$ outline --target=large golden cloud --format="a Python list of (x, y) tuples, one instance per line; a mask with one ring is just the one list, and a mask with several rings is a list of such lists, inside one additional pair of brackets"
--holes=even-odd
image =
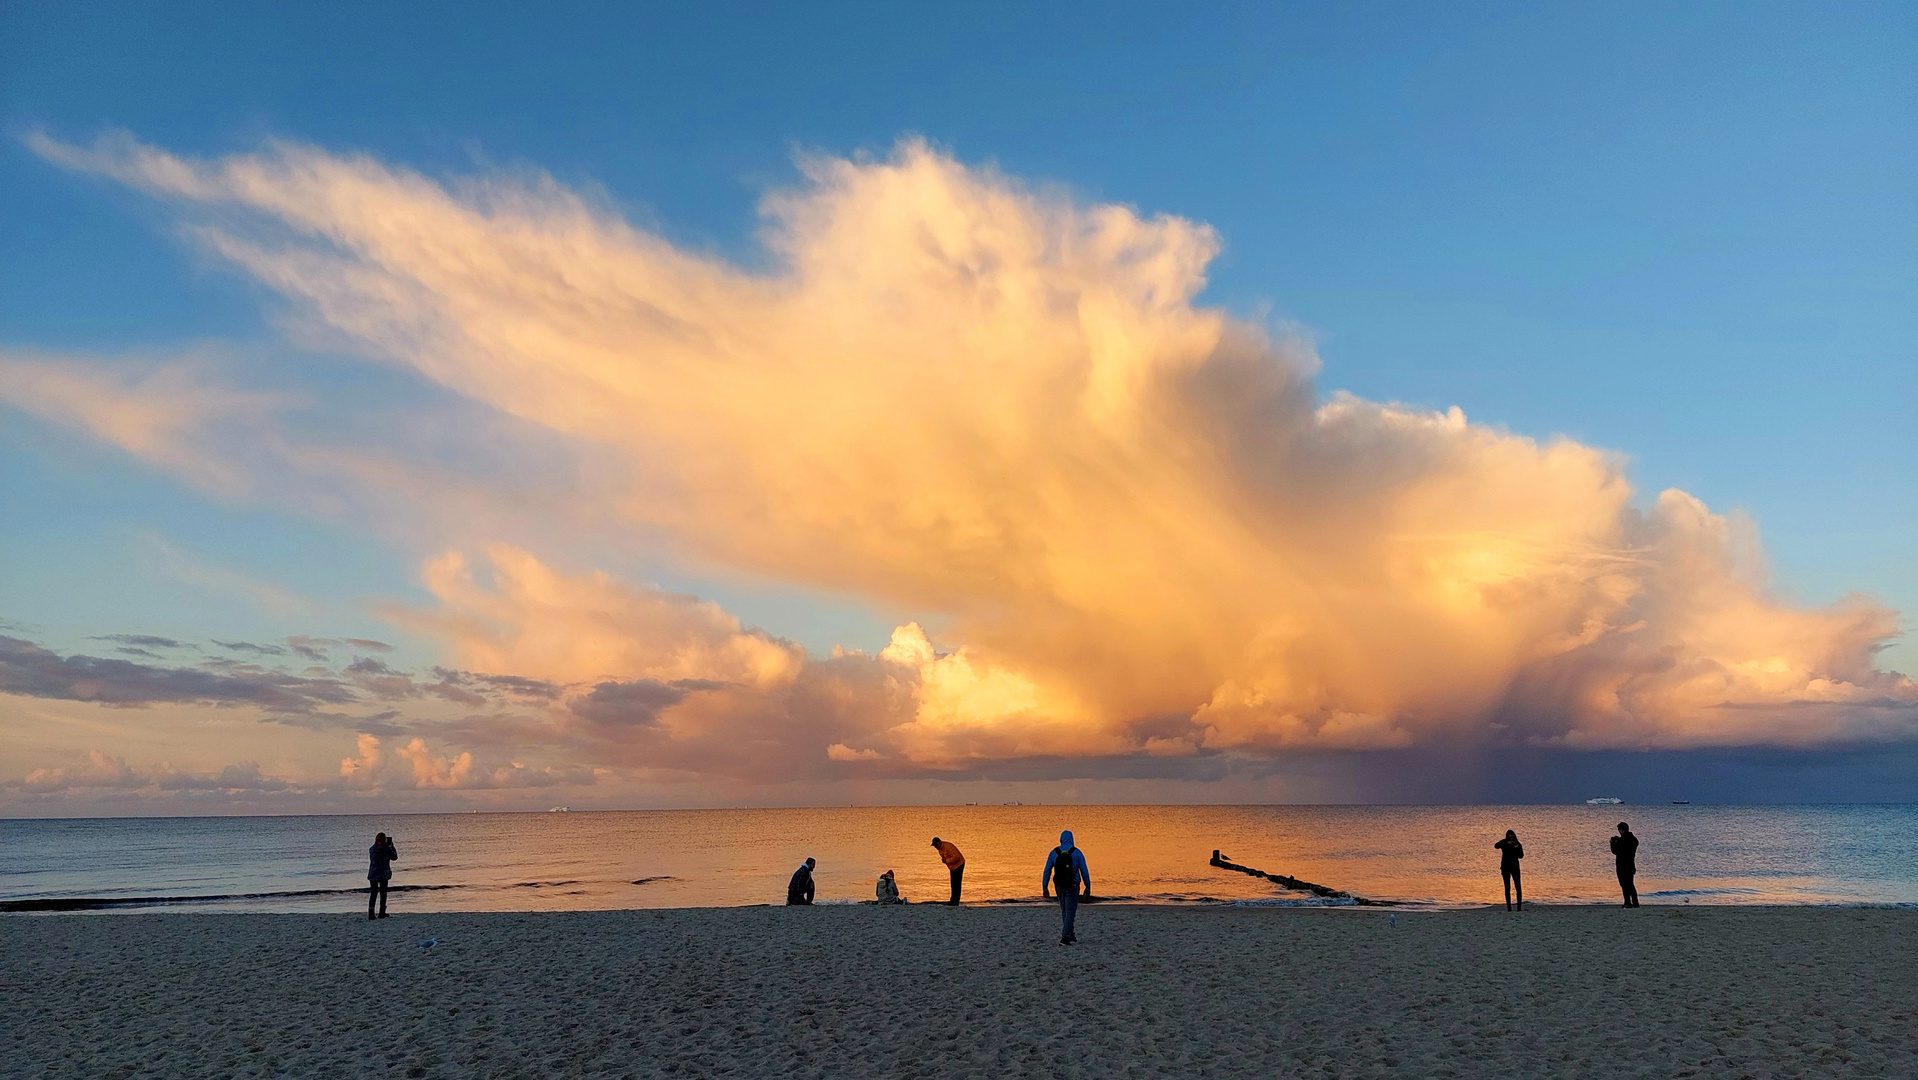
[[(1895, 613), (1858, 598), (1818, 611), (1781, 605), (1742, 567), (1740, 526), (1674, 490), (1638, 511), (1617, 457), (1564, 439), (1541, 443), (1465, 419), (1317, 392), (1312, 348), (1195, 302), (1218, 242), (1206, 226), (1036, 190), (909, 140), (884, 160), (805, 159), (805, 186), (764, 201), (772, 268), (759, 272), (679, 249), (548, 180), (441, 183), (374, 160), (285, 143), (212, 161), (192, 161), (118, 137), (84, 149), (35, 138), (46, 158), (138, 186), (177, 208), (196, 240), (288, 298), (310, 325), (594, 456), (619, 461), (618, 485), (592, 493), (597, 510), (637, 536), (664, 537), (682, 560), (846, 595), (939, 620), (941, 653), (917, 626), (902, 627), (880, 658), (917, 704), (908, 719), (875, 706), (872, 729), (830, 747), (832, 760), (940, 763), (1025, 756), (1388, 748), (1459, 739), (1588, 747), (1669, 747), (1909, 737), (1918, 729), (1918, 686), (1871, 661), (1898, 628)], [(565, 575), (515, 547), (493, 547), (494, 587), (476, 584), (459, 553), (429, 564), (439, 611), (417, 615), (467, 666), (563, 680), (640, 678), (724, 681), (737, 691), (692, 694), (678, 709), (761, 708), (824, 662), (707, 606), (588, 575)], [(66, 418), (129, 416), (100, 381), (64, 377), (35, 358), (35, 385), (66, 388)]]

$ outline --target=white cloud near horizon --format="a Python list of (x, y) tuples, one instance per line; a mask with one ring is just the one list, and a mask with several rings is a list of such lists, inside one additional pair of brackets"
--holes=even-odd
[[(886, 159), (804, 158), (805, 185), (765, 199), (770, 271), (750, 271), (675, 247), (547, 179), (439, 182), (374, 159), (288, 143), (202, 162), (112, 136), (87, 149), (32, 136), (44, 158), (144, 189), (180, 215), (193, 240), (287, 298), (301, 324), (511, 420), (487, 432), (530, 431), (601, 467), (551, 505), (609, 535), (663, 540), (684, 564), (817, 589), (937, 620), (941, 652), (915, 623), (877, 657), (817, 658), (708, 604), (580, 571), (559, 540), (550, 562), (469, 526), (425, 566), (437, 607), (394, 614), (476, 672), (615, 687), (570, 716), (645, 715), (622, 737), (674, 768), (726, 770), (724, 755), (802, 754), (850, 769), (1038, 759), (1384, 749), (1473, 742), (1596, 749), (1818, 744), (1918, 737), (1918, 685), (1873, 663), (1898, 614), (1860, 597), (1812, 610), (1780, 603), (1750, 574), (1746, 528), (1675, 489), (1638, 511), (1618, 456), (1565, 439), (1536, 442), (1463, 417), (1318, 392), (1313, 348), (1196, 302), (1219, 242), (1206, 226), (1039, 190), (908, 140)], [(431, 463), (390, 456), (377, 468), (309, 454), (273, 425), (270, 400), (219, 384), (168, 377), (146, 409), (81, 360), (0, 356), (6, 399), (237, 498), (259, 486), (234, 445), (270, 437), (305, 464), (286, 475), (378, 505), (432, 501), (442, 516), (495, 523), (514, 516), (518, 485), (489, 494), (481, 477), (452, 497), (416, 479)]]

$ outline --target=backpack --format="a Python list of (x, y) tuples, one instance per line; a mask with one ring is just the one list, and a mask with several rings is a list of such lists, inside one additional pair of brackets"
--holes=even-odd
[(1056, 846), (1053, 852), (1054, 861), (1052, 874), (1055, 891), (1061, 896), (1076, 895), (1079, 890), (1079, 876), (1073, 855), (1076, 850), (1070, 852)]

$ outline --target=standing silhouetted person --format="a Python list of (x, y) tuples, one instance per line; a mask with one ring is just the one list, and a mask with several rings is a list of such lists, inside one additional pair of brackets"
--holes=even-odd
[(813, 904), (814, 892), (813, 870), (816, 864), (814, 858), (808, 857), (796, 870), (790, 881), (786, 901), (786, 905), (795, 905), (808, 906)]
[(1495, 843), (1494, 847), (1501, 851), (1500, 871), (1504, 887), (1506, 911), (1514, 911), (1514, 893), (1516, 892), (1517, 909), (1521, 911), (1523, 902), (1520, 863), (1524, 856), (1523, 848), (1514, 831), (1508, 829), (1503, 839)]
[(1049, 854), (1042, 877), (1042, 895), (1049, 896), (1056, 886), (1061, 912), (1061, 946), (1076, 943), (1075, 922), (1076, 910), (1082, 896), (1091, 897), (1090, 877), (1084, 854), (1074, 844), (1073, 834), (1068, 830), (1061, 833), (1059, 845)]
[(386, 833), (379, 832), (369, 850), (369, 868), (368, 872), (369, 890), (368, 919), (387, 918), (386, 906), (389, 884), (392, 876), (391, 863), (397, 859), (397, 849)]
[(1614, 855), (1618, 880), (1623, 894), (1623, 906), (1633, 908), (1639, 906), (1638, 895), (1634, 881), (1636, 868), (1635, 858), (1639, 843), (1638, 838), (1631, 832), (1627, 823), (1621, 821), (1617, 827), (1619, 835), (1610, 839), (1610, 847)]
[(953, 844), (934, 837), (931, 842), (931, 846), (938, 850), (942, 860), (949, 870), (951, 887), (950, 905), (957, 906), (960, 902), (962, 882), (965, 860), (959, 849)]

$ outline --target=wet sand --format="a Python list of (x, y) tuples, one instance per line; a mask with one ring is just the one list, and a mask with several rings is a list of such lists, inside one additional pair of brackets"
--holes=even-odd
[(406, 914), (371, 924), (363, 916), (200, 914), (30, 916), (0, 920), (0, 1077), (865, 1077), (1352, 1076), (1918, 1077), (1918, 910), (1671, 907), (1424, 912), (1336, 911), (1106, 907), (1081, 908), (1078, 946), (1060, 947), (1052, 908), (830, 907), (564, 913)]

